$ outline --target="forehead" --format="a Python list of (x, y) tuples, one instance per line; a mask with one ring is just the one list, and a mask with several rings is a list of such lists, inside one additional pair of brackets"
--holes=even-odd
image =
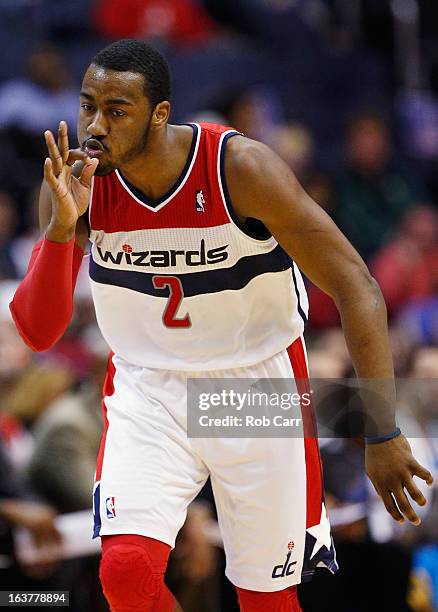
[(82, 91), (96, 98), (124, 98), (134, 102), (138, 102), (146, 99), (144, 88), (144, 78), (141, 74), (128, 71), (121, 72), (108, 69), (91, 64), (85, 73), (82, 84)]

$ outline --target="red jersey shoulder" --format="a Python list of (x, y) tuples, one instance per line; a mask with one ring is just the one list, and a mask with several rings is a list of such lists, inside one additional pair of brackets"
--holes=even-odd
[(206, 122), (200, 122), (199, 124), (202, 130), (211, 134), (216, 135), (220, 137), (223, 133), (230, 131), (237, 131), (234, 127), (228, 126)]
[(218, 178), (219, 164), (219, 142), (222, 134), (233, 129), (213, 124), (204, 123), (194, 126), (193, 147), (185, 169), (166, 198), (154, 202), (150, 202), (138, 192), (131, 189), (118, 170), (104, 177), (94, 177), (90, 217), (90, 225), (92, 229), (108, 232), (133, 231), (144, 229), (189, 228), (198, 228), (219, 226), (230, 222), (222, 197)]

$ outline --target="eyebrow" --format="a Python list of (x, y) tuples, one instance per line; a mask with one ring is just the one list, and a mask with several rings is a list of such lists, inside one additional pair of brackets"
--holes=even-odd
[[(105, 100), (105, 103), (111, 105), (128, 105), (133, 106), (133, 103), (128, 100), (121, 98), (111, 98), (113, 99), (109, 99)], [(89, 100), (93, 100), (93, 96), (81, 90), (80, 95), (80, 96), (85, 98)]]

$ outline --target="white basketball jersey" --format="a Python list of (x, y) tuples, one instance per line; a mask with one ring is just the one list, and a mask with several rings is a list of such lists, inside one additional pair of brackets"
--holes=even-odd
[(175, 370), (206, 370), (242, 367), (259, 362), (286, 348), (303, 333), (308, 307), (303, 281), (295, 264), (260, 222), (249, 219), (243, 227), (233, 211), (224, 178), (224, 153), (227, 141), (238, 133), (232, 129), (210, 124), (193, 124), (193, 142), (186, 166), (177, 182), (170, 191), (158, 200), (151, 201), (129, 184), (119, 171), (94, 179), (90, 210), (91, 241), (90, 276), (98, 323), (105, 338), (113, 352), (134, 365)]

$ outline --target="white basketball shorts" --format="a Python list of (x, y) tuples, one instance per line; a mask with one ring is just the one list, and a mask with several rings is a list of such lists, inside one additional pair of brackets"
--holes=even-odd
[(313, 416), (309, 408), (301, 408), (305, 434), (297, 437), (267, 438), (188, 438), (187, 433), (187, 379), (194, 376), (209, 378), (291, 378), (291, 389), (297, 390), (298, 381), (308, 380), (304, 341), (300, 338), (287, 349), (258, 364), (243, 368), (197, 373), (144, 368), (132, 365), (115, 355), (111, 356), (104, 392), (105, 429), (98, 458), (94, 493), (95, 535), (138, 534), (162, 541), (173, 547), (177, 535), (185, 520), (188, 505), (197, 495), (210, 475), (226, 557), (226, 575), (234, 585), (247, 589), (268, 592), (281, 590), (309, 579), (318, 565), (333, 571), (337, 569), (329, 524), (323, 500), (321, 466)]

